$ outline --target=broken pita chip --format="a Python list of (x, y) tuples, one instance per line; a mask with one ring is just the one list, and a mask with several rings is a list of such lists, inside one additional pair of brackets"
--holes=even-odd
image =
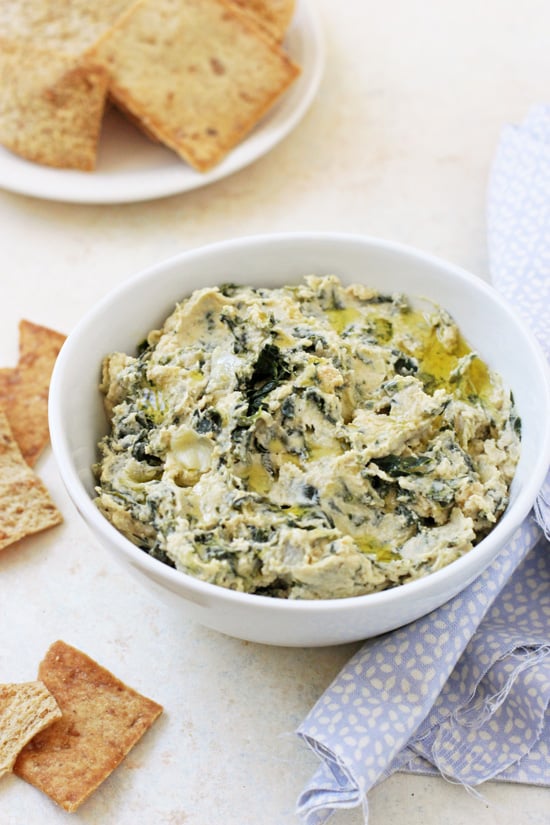
[(55, 700), (44, 684), (38, 681), (24, 683), (0, 685), (0, 777), (11, 771), (18, 755), (23, 748), (34, 736), (53, 722), (61, 717), (61, 712)]
[(38, 325), (23, 319), (19, 325), (19, 361), (17, 367), (0, 369), (0, 404), (7, 416), (14, 436), (26, 461), (33, 467), (49, 440), (48, 415), (48, 396), (50, 379), (54, 364), (65, 338), (62, 334), (46, 327)]
[(62, 718), (36, 736), (21, 752), (14, 766), (14, 772), (49, 796), (66, 811), (74, 812), (111, 773), (154, 722), (163, 710), (161, 706), (130, 688), (85, 654), (62, 641), (57, 641), (49, 649), (39, 668), (39, 676), (54, 696), (62, 712)]
[(88, 53), (89, 59), (104, 66), (111, 76), (109, 92), (114, 101), (142, 123), (143, 127), (199, 171), (206, 171), (218, 163), (253, 127), (297, 77), (300, 70), (273, 39), (252, 22), (251, 18), (226, 0), (139, 0)]
[(46, 488), (30, 467), (26, 463), (14, 438), (6, 415), (0, 409), (0, 550), (5, 547), (27, 536), (54, 526), (62, 522), (62, 517), (52, 501)]

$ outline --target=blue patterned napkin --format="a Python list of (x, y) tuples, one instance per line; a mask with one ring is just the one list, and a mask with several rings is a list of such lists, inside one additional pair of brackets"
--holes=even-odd
[[(474, 583), (444, 606), (406, 627), (366, 642), (320, 699), (296, 732), (320, 758), (320, 767), (298, 799), (297, 812), (308, 825), (321, 825), (336, 809), (361, 806), (368, 819), (367, 791), (397, 770), (438, 774), (472, 788), (489, 778), (550, 786), (550, 474), (533, 511), (498, 557)], [(528, 321), (550, 360), (550, 107), (536, 107), (519, 127), (509, 126), (503, 131), (494, 162), (489, 189), (489, 249), (493, 283)]]

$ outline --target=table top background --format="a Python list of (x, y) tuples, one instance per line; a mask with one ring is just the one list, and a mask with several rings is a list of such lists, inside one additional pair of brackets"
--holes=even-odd
[[(550, 100), (550, 6), (543, 0), (438, 1), (317, 0), (326, 41), (326, 70), (317, 98), (299, 127), (267, 156), (225, 180), (196, 191), (146, 203), (100, 206), (54, 203), (0, 191), (0, 229), (2, 257), (0, 316), (0, 363), (7, 366), (17, 361), (17, 322), (23, 317), (69, 333), (88, 308), (112, 287), (140, 269), (186, 249), (232, 236), (286, 230), (343, 230), (391, 238), (438, 254), (488, 279), (485, 203), (489, 167), (503, 124), (519, 121), (533, 104)], [(188, 621), (125, 575), (93, 540), (64, 491), (49, 447), (36, 467), (66, 519), (62, 526), (2, 551), (0, 569), (3, 631), (0, 635), (0, 682), (35, 679), (38, 662), (52, 641), (61, 638), (88, 653), (129, 684), (163, 704), (166, 712), (120, 767), (70, 821), (96, 825), (214, 825), (290, 825), (298, 822), (294, 812), (296, 797), (318, 763), (294, 735), (295, 728), (358, 645), (308, 650), (263, 647), (227, 638)], [(397, 821), (406, 816), (409, 825), (462, 825), (474, 819), (479, 825), (541, 825), (548, 822), (549, 790), (488, 783), (480, 800), (442, 779), (397, 775), (376, 788), (369, 797), (371, 825)], [(6, 777), (0, 787), (2, 825), (67, 822), (67, 816), (38, 791), (14, 777)], [(334, 825), (360, 825), (362, 814), (355, 809), (334, 815)]]

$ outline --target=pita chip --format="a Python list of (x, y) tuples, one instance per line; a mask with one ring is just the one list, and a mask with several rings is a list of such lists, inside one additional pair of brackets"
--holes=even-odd
[(65, 338), (62, 334), (46, 327), (38, 325), (23, 319), (19, 325), (19, 361), (17, 367), (0, 369), (0, 404), (8, 418), (14, 436), (26, 461), (33, 467), (49, 440), (48, 417), (48, 396), (50, 379), (54, 364)]
[(16, 759), (19, 753), (23, 748), (34, 736), (53, 722), (61, 717), (61, 712), (54, 698), (41, 681), (13, 684), (0, 684), (0, 777), (7, 773), (11, 772)]
[(0, 142), (13, 153), (33, 162), (58, 168), (69, 168), (88, 171), (95, 169), (98, 145), (109, 80), (107, 70), (83, 58), (69, 55), (29, 42), (0, 38)]
[(144, 129), (175, 151), (192, 166), (200, 171), (206, 171), (218, 163), (254, 126), (296, 78), (300, 70), (273, 39), (228, 0), (138, 0), (97, 43), (88, 53), (90, 60), (105, 67), (111, 77), (109, 92), (116, 104), (143, 124)]
[(62, 521), (62, 517), (50, 497), (46, 487), (25, 461), (11, 431), (6, 415), (0, 409), (0, 500), (3, 504), (0, 508), (0, 550), (5, 547), (27, 536), (57, 525)]
[(20, 753), (14, 767), (14, 773), (44, 792), (66, 811), (74, 812), (114, 770), (162, 712), (162, 707), (124, 684), (111, 673), (82, 652), (62, 641), (57, 641), (49, 649), (39, 668), (39, 677), (54, 696), (63, 714), (59, 720), (36, 736)]

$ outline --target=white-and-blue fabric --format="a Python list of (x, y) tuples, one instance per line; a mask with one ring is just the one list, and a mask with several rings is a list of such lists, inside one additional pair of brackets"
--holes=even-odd
[(498, 146), (491, 173), (488, 202), (488, 240), (492, 282), (529, 324), (548, 356), (550, 356), (550, 106), (538, 106), (532, 109), (521, 125), (505, 127)]
[[(298, 799), (297, 813), (309, 825), (321, 825), (336, 809), (361, 806), (368, 820), (367, 791), (397, 770), (438, 774), (472, 788), (489, 779), (550, 785), (550, 475), (537, 501), (536, 507), (493, 563), (472, 585), (441, 608), (401, 629), (366, 642), (323, 695), (296, 732), (320, 758), (320, 766)], [(550, 107), (536, 107), (521, 125), (504, 128), (491, 171), (488, 202), (489, 248), (492, 282), (529, 323), (550, 360)]]

